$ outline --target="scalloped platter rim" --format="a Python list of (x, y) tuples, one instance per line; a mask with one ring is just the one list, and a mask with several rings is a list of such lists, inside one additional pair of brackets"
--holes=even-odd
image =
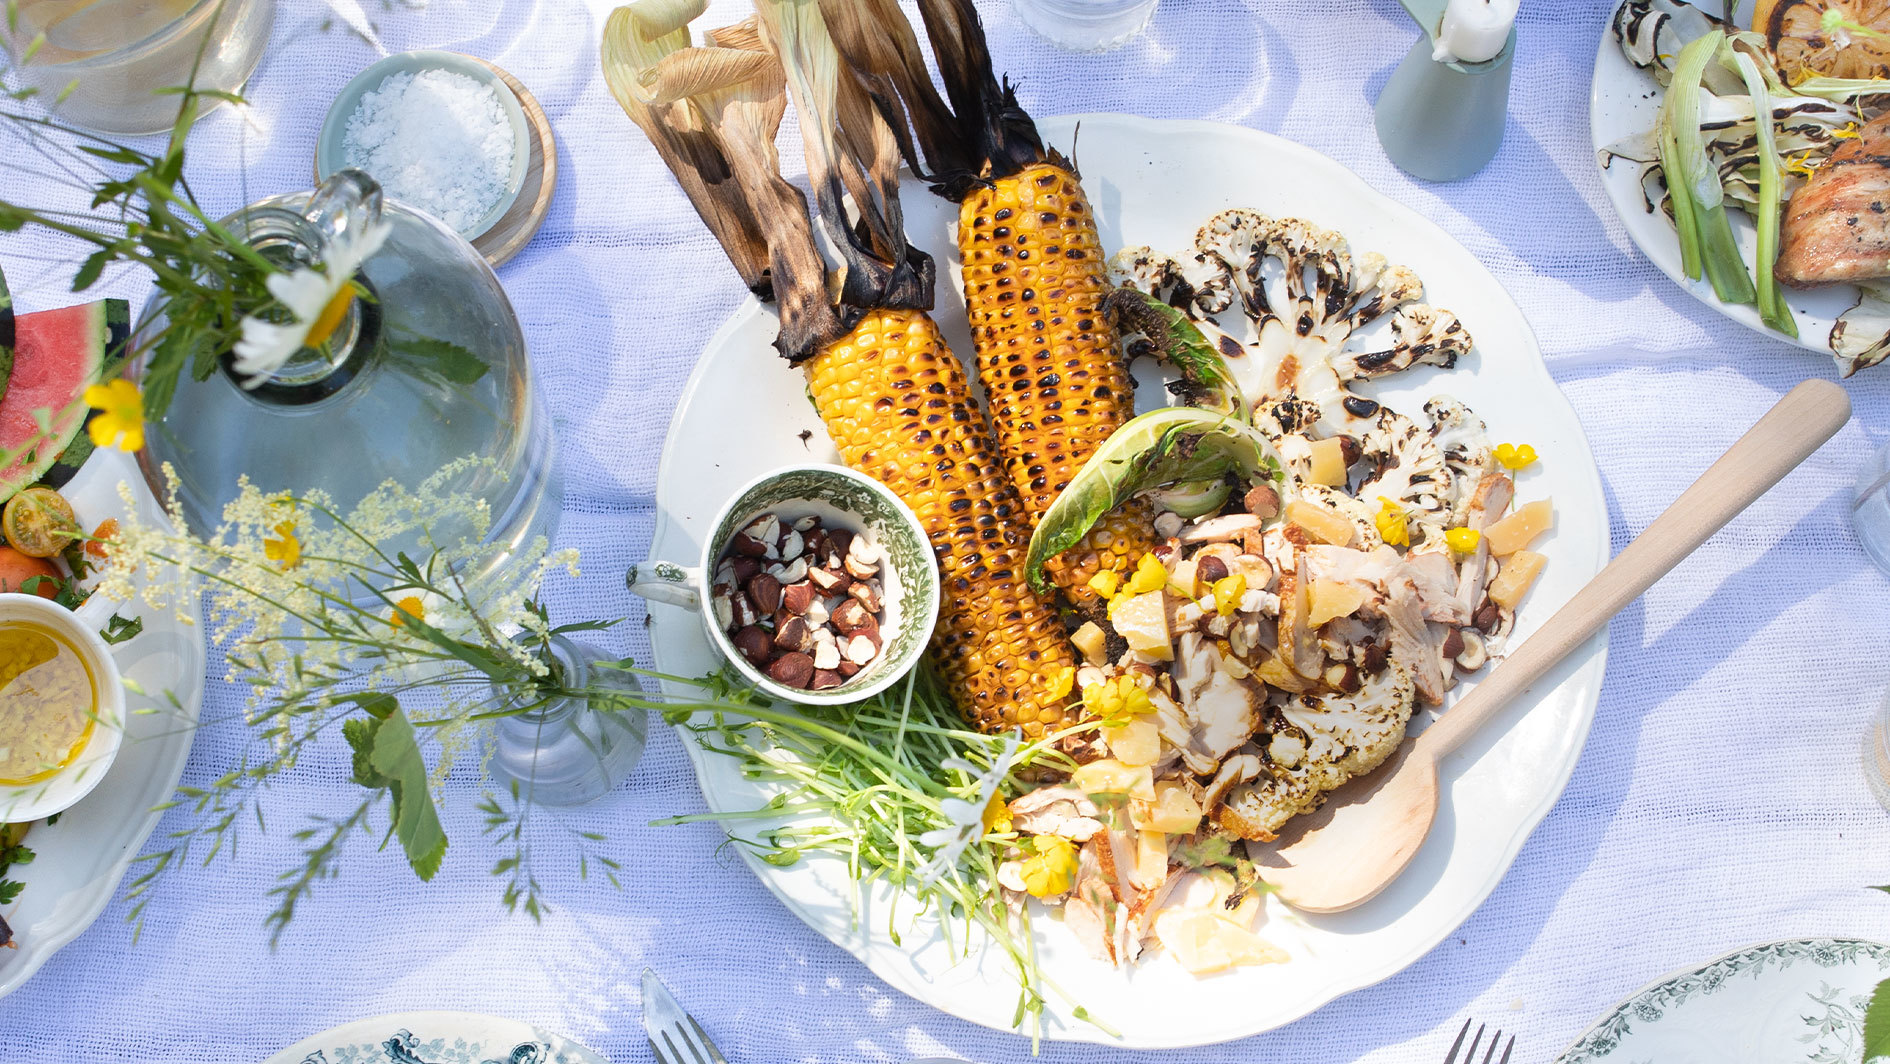
[(1676, 970), (1634, 992), (1610, 1009), (1557, 1058), (1554, 1064), (1595, 1064), (1612, 1059), (1627, 1064), (1658, 1060), (1663, 1064), (1715, 1064), (1729, 1060), (1765, 1060), (1783, 1064), (1856, 1064), (1861, 1057), (1864, 1006), (1876, 984), (1890, 976), (1890, 945), (1862, 939), (1821, 938), (1772, 941), (1736, 949), (1704, 964)]
[[(120, 613), (138, 612), (146, 627), (141, 634), (111, 649), (121, 672), (146, 692), (126, 691), (127, 734), (116, 758), (98, 787), (50, 827), (35, 826), (26, 842), (36, 853), (35, 861), (8, 874), (25, 884), (17, 900), (4, 911), (19, 948), (0, 952), (0, 997), (19, 988), (57, 952), (89, 929), (113, 900), (130, 867), (162, 817), (155, 807), (172, 796), (188, 759), (205, 689), (205, 657), (200, 626), (185, 625), (173, 611), (120, 605)], [(118, 484), (128, 483), (145, 522), (164, 522), (163, 512), (131, 457), (117, 450), (97, 450), (63, 490), (80, 518), (92, 524), (124, 512)], [(95, 599), (79, 607), (78, 616), (101, 628), (113, 612), (108, 603)], [(176, 696), (175, 706), (165, 699), (166, 691)]]
[(606, 1059), (574, 1041), (521, 1021), (471, 1012), (435, 1010), (385, 1014), (346, 1023), (301, 1040), (269, 1057), (263, 1064), (607, 1064)]

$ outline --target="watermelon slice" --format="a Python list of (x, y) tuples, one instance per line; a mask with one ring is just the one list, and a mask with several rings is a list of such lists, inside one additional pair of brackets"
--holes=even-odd
[[(108, 362), (121, 356), (129, 338), (129, 307), (125, 300), (109, 299), (75, 307), (16, 316), (12, 374), (0, 402), (0, 454), (18, 456), (0, 470), (0, 502), (41, 478), (71, 443), (86, 421), (88, 410), (81, 398), (86, 387), (98, 381)], [(44, 431), (41, 420), (50, 418), (50, 433)]]

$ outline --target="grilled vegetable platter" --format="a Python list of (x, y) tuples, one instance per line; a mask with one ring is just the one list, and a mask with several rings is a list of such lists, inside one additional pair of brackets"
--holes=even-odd
[[(688, 25), (691, 5), (631, 4), (604, 26), (604, 71), (620, 103), (657, 148), (757, 299), (710, 339), (674, 417), (659, 473), (653, 559), (699, 558), (710, 517), (750, 477), (809, 459), (844, 463), (889, 485), (932, 536), (944, 593), (929, 666), (883, 696), (837, 709), (762, 704), (729, 682), (696, 617), (652, 605), (654, 660), (711, 810), (768, 889), (802, 919), (914, 998), (997, 1029), (1147, 1048), (1209, 1044), (1273, 1028), (1413, 963), (1465, 919), (1495, 886), (1572, 771), (1598, 699), (1603, 648), (1572, 658), (1549, 689), (1459, 756), (1440, 833), (1397, 884), (1359, 911), (1326, 917), (1294, 914), (1265, 888), (1266, 846), (1346, 779), (1368, 772), (1597, 571), (1607, 556), (1605, 501), (1579, 425), (1547, 374), (1522, 316), (1488, 272), (1437, 228), (1307, 148), (1237, 127), (1096, 115), (1032, 121), (992, 69), (970, 4), (928, 0), (910, 37), (896, 6), (762, 0), (755, 20), (706, 32)], [(789, 101), (800, 112), (811, 198), (783, 179), (774, 132)], [(932, 90), (921, 39), (933, 49), (945, 91)], [(756, 620), (778, 649), (794, 630)], [(716, 593), (744, 593), (732, 568)]]
[(1669, 277), (1724, 315), (1783, 341), (1829, 354), (1845, 377), (1890, 357), (1890, 171), (1885, 162), (1890, 110), (1890, 7), (1872, 0), (1701, 0), (1623, 0), (1600, 40), (1591, 100), (1592, 133), (1603, 182), (1631, 239)]

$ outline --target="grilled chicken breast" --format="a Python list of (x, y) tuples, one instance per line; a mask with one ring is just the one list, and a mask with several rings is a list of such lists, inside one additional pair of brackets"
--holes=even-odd
[(1789, 200), (1781, 235), (1781, 251), (1774, 270), (1779, 282), (1801, 288), (1890, 276), (1890, 112), (1862, 126), (1859, 136), (1842, 144), (1823, 167)]

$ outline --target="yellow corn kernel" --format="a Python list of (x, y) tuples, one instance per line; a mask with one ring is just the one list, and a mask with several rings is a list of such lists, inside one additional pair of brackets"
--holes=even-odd
[(1445, 535), (1446, 542), (1453, 551), (1467, 554), (1475, 551), (1481, 539), (1481, 533), (1474, 528), (1462, 527), (1448, 530)]
[(1494, 453), (1499, 464), (1511, 470), (1519, 470), (1536, 462), (1538, 457), (1532, 445), (1524, 444), (1519, 446), (1503, 442), (1496, 447)]
[(1394, 546), (1408, 546), (1408, 531), (1405, 513), (1399, 504), (1388, 497), (1380, 496), (1381, 509), (1374, 519), (1377, 530), (1385, 543)]
[(1247, 589), (1245, 574), (1237, 573), (1221, 579), (1213, 585), (1214, 604), (1217, 614), (1223, 617), (1229, 616), (1236, 611)]
[(1021, 578), (1025, 536), (989, 534), (1014, 522), (1023, 505), (1007, 478), (962, 365), (940, 338), (935, 321), (913, 310), (875, 310), (864, 315), (849, 335), (828, 345), (804, 364), (814, 405), (845, 464), (881, 481), (911, 507), (929, 536), (940, 568), (941, 602), (931, 658), (965, 718), (986, 733), (1004, 733), (1020, 728), (1029, 740), (1075, 723), (1077, 718), (1066, 706), (1045, 696), (1050, 679), (1077, 660), (1055, 610), (1032, 592)]
[(1112, 570), (1105, 570), (1094, 575), (1087, 581), (1087, 586), (1106, 599), (1115, 595), (1121, 583), (1120, 574)]

